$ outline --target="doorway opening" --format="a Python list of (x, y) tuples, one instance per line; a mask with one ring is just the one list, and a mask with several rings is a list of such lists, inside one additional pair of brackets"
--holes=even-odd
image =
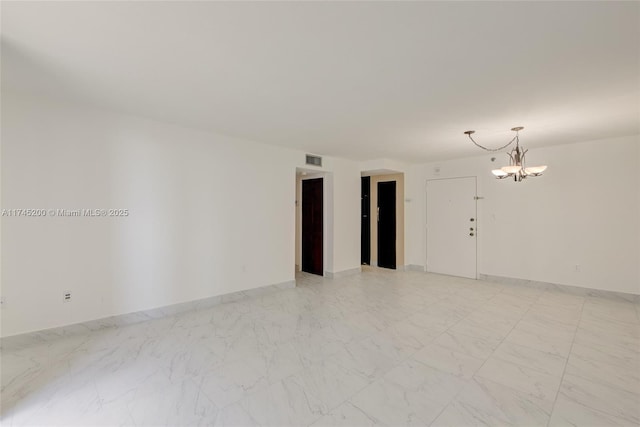
[(377, 266), (385, 268), (396, 269), (396, 181), (377, 182), (377, 236), (378, 240), (377, 245)]
[[(294, 271), (298, 284), (318, 283), (317, 276), (328, 277), (333, 277), (333, 193), (333, 172), (300, 167), (296, 167), (295, 180), (295, 263)], [(315, 194), (303, 194), (303, 188), (305, 193), (311, 192)], [(303, 220), (306, 224), (303, 232)], [(303, 263), (303, 247), (305, 254)], [(314, 181), (311, 183), (304, 183), (307, 181)], [(307, 227), (312, 228), (309, 233)]]
[(393, 269), (404, 269), (404, 173), (388, 169), (376, 169), (362, 172), (361, 191), (361, 261), (363, 265)]
[(301, 231), (301, 271), (323, 276), (324, 273), (323, 254), (323, 208), (324, 182), (323, 178), (302, 179), (302, 195), (301, 202), (302, 206), (301, 219), (302, 230)]
[(361, 265), (370, 265), (371, 261), (371, 231), (370, 214), (371, 210), (370, 201), (370, 177), (361, 177)]

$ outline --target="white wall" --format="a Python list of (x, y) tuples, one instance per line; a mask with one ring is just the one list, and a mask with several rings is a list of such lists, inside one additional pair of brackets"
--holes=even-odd
[(333, 217), (333, 269), (328, 271), (336, 273), (360, 267), (361, 261), (361, 202), (361, 181), (359, 164), (349, 160), (334, 158), (333, 163)]
[[(547, 164), (549, 168), (542, 177), (528, 179), (520, 183), (494, 179), (489, 170), (506, 164), (506, 155), (498, 154), (495, 164), (489, 160), (493, 155), (413, 166), (406, 175), (407, 197), (412, 200), (407, 205), (407, 263), (425, 266), (426, 235), (424, 231), (425, 215), (425, 179), (478, 175), (478, 195), (485, 198), (478, 202), (478, 273), (631, 293), (640, 294), (640, 184), (637, 174), (640, 169), (640, 135), (620, 138), (545, 148), (532, 149), (528, 154), (528, 165)], [(435, 167), (440, 166), (440, 173), (436, 174)]]
[[(127, 208), (131, 214), (125, 218), (42, 218), (2, 217), (2, 336), (7, 336), (293, 280), (295, 253), (295, 168), (304, 165), (304, 153), (94, 109), (2, 92), (2, 209), (37, 208)], [(335, 248), (330, 248), (334, 271), (359, 267), (359, 215), (359, 168), (355, 162), (325, 159), (334, 175), (335, 199), (332, 203), (335, 233)], [(73, 302), (62, 303), (63, 291), (72, 290)]]

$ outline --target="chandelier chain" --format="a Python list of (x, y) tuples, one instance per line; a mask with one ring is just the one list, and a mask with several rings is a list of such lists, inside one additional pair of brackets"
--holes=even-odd
[(515, 141), (518, 141), (518, 134), (516, 131), (516, 136), (510, 141), (506, 144), (498, 148), (494, 149), (485, 147), (476, 142), (472, 137), (471, 134), (468, 134), (469, 139), (477, 146), (482, 149), (492, 152), (500, 151), (504, 149), (510, 145)]

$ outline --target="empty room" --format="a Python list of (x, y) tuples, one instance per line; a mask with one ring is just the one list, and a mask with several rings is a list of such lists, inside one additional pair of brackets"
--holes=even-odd
[(314, 1), (1, 1), (0, 178), (0, 425), (8, 426), (639, 426), (640, 414), (640, 2)]

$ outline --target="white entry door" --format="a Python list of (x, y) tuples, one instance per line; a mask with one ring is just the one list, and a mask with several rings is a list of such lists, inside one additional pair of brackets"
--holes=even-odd
[(427, 258), (426, 263), (427, 271), (431, 272), (477, 279), (476, 239), (477, 235), (476, 197), (476, 177), (427, 180)]

